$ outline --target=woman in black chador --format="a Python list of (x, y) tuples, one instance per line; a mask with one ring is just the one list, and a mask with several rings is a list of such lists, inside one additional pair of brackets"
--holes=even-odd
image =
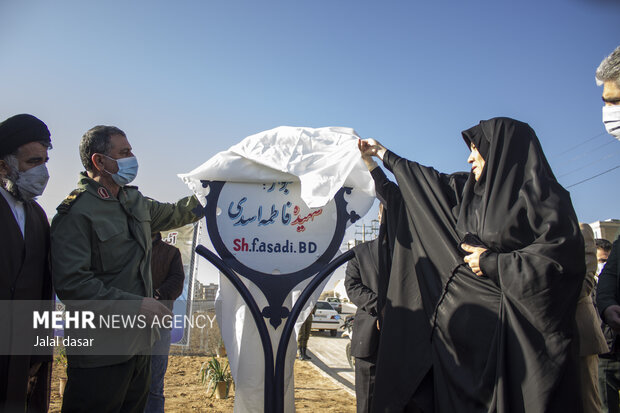
[[(463, 132), (463, 137), (471, 152), (468, 161), (472, 166), (471, 173), (442, 174), (433, 169), (399, 157), (371, 139), (360, 141), (360, 150), (375, 180), (378, 197), (387, 205), (392, 262), (377, 365), (374, 412), (415, 411), (466, 412), (579, 412), (582, 407), (578, 380), (576, 343), (573, 339), (576, 303), (585, 272), (583, 241), (569, 194), (556, 180), (534, 132), (527, 124), (508, 118), (493, 118)], [(376, 155), (395, 176), (398, 186), (393, 185), (372, 159)]]

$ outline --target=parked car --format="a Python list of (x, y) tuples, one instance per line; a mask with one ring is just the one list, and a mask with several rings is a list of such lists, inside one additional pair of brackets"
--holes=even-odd
[(329, 302), (325, 301), (318, 301), (315, 308), (311, 329), (320, 331), (329, 330), (331, 336), (334, 337), (336, 336), (340, 327), (343, 323), (342, 317), (333, 309)]
[(342, 314), (344, 318), (345, 316), (343, 315), (348, 314), (355, 314), (357, 310), (357, 306), (351, 302), (344, 301), (343, 303), (342, 301)]
[(342, 313), (342, 304), (339, 298), (337, 297), (327, 297), (326, 300), (332, 307), (335, 310), (340, 314)]

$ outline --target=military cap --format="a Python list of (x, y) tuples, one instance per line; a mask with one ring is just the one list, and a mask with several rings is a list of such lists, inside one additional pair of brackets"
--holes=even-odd
[(21, 146), (28, 143), (37, 141), (45, 141), (51, 144), (50, 133), (45, 123), (33, 116), (28, 114), (20, 114), (9, 118), (0, 123), (0, 157), (3, 157), (16, 151)]

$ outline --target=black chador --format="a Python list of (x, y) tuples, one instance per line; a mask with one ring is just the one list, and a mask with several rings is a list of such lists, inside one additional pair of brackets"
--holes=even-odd
[[(486, 162), (478, 182), (472, 173), (445, 174), (399, 157), (388, 150), (383, 159), (385, 167), (394, 173), (399, 190), (393, 188), (379, 167), (372, 171), (378, 195), (387, 206), (388, 224), (394, 234), (392, 264), (377, 365), (374, 412), (403, 411), (414, 403), (424, 411), (455, 412), (578, 412), (581, 408), (578, 380), (576, 343), (573, 338), (576, 303), (585, 272), (583, 241), (569, 194), (557, 183), (534, 132), (527, 124), (506, 118), (494, 118), (463, 132), (466, 144), (474, 143)], [(479, 259), (484, 276), (476, 276), (462, 259), (467, 254), (458, 248), (465, 239), (474, 240), (487, 250)]]

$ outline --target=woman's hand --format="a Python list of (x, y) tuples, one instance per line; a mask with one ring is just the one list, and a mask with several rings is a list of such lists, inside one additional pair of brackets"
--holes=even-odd
[(363, 158), (369, 158), (375, 156), (382, 160), (386, 151), (386, 148), (382, 146), (379, 142), (373, 139), (358, 139), (358, 147), (360, 151)]
[(480, 255), (488, 249), (485, 248), (472, 246), (464, 243), (460, 245), (462, 249), (470, 253), (470, 254), (464, 257), (464, 262), (468, 264), (472, 271), (478, 276), (482, 276), (484, 275), (480, 267)]

